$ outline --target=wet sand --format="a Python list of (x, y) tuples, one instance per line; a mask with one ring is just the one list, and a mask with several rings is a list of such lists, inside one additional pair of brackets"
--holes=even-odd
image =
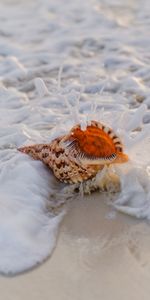
[(17, 300), (24, 299), (42, 299), (46, 300), (51, 299), (60, 300), (97, 300), (101, 299), (106, 300), (116, 299), (117, 300), (123, 299), (149, 300), (150, 288), (149, 282), (150, 278), (150, 257), (149, 253), (150, 243), (150, 227), (143, 221), (132, 218), (119, 213), (115, 217), (112, 208), (107, 205), (104, 198), (98, 194), (94, 194), (83, 199), (79, 199), (72, 202), (61, 226), (59, 235), (56, 247), (51, 257), (44, 263), (31, 271), (15, 277), (0, 277), (0, 283), (1, 297), (6, 300), (13, 299)]

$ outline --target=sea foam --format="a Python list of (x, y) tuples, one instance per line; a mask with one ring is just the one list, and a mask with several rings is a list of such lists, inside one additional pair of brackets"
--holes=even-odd
[[(51, 174), (42, 164), (18, 152), (16, 148), (25, 145), (43, 142), (47, 143), (57, 136), (66, 133), (74, 125), (79, 122), (84, 130), (92, 119), (102, 122), (113, 128), (122, 140), (130, 160), (128, 164), (115, 167), (121, 182), (121, 191), (111, 203), (117, 210), (141, 218), (150, 219), (150, 163), (149, 154), (150, 146), (148, 110), (150, 106), (149, 73), (149, 41), (145, 32), (149, 32), (149, 19), (147, 15), (149, 4), (147, 0), (136, 3), (127, 3), (126, 7), (119, 1), (108, 1), (104, 3), (86, 1), (59, 1), (41, 0), (37, 1), (1, 1), (0, 6), (0, 122), (0, 263), (0, 272), (6, 274), (15, 274), (26, 270), (35, 266), (51, 255), (56, 243), (58, 229), (63, 216), (63, 211), (56, 215), (51, 212), (50, 206), (65, 200), (65, 191), (68, 191), (68, 195), (73, 197), (73, 188), (69, 186), (64, 192)], [(120, 21), (120, 14), (125, 8), (128, 14), (121, 13)]]

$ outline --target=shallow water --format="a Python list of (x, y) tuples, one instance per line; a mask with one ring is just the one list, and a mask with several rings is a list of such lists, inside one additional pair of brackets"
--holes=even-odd
[(117, 169), (122, 183), (122, 191), (112, 204), (116, 209), (140, 218), (150, 219), (150, 184), (148, 172), (150, 165), (149, 151), (150, 147), (149, 125), (150, 121), (150, 66), (150, 45), (148, 34), (150, 28), (149, 13), (149, 1), (100, 1), (96, 0), (70, 1), (61, 0), (51, 1), (42, 0), (32, 1), (9, 1), (0, 2), (0, 149), (0, 208), (1, 213), (0, 230), (0, 246), (1, 250), (0, 273), (14, 273), (26, 270), (36, 265), (50, 255), (55, 245), (57, 232), (62, 216), (53, 216), (48, 210), (50, 195), (59, 192), (59, 186), (51, 174), (40, 162), (36, 162), (17, 152), (16, 148), (22, 145), (34, 143), (47, 142), (56, 136), (69, 130), (72, 125), (78, 121), (83, 123), (92, 118), (102, 121), (114, 128), (124, 141), (126, 151), (131, 159), (130, 164)]

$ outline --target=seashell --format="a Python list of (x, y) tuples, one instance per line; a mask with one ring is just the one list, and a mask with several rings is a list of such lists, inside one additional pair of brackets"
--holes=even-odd
[(23, 147), (18, 149), (18, 150), (31, 156), (32, 158), (40, 160), (48, 166), (52, 170), (54, 174), (60, 181), (68, 183), (78, 183), (92, 178), (96, 176), (97, 172), (103, 169), (106, 165), (110, 165), (116, 163), (124, 163), (128, 161), (128, 156), (123, 153), (123, 145), (119, 137), (114, 133), (112, 129), (96, 121), (91, 121), (91, 124), (87, 126), (85, 130), (82, 130), (79, 124), (73, 127), (67, 135), (59, 137), (55, 139), (49, 144), (39, 144)]

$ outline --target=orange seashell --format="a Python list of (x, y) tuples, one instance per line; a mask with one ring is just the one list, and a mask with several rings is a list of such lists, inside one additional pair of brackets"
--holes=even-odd
[(72, 128), (68, 135), (62, 136), (54, 140), (49, 144), (39, 144), (31, 146), (24, 147), (19, 149), (18, 150), (24, 153), (29, 154), (32, 158), (42, 160), (52, 170), (57, 178), (61, 181), (72, 183), (79, 182), (86, 180), (95, 176), (98, 171), (103, 169), (106, 164), (123, 163), (128, 161), (128, 156), (123, 153), (123, 147), (122, 143), (119, 138), (113, 131), (113, 130), (104, 125), (100, 123), (95, 121), (91, 121), (91, 125), (87, 126), (86, 130), (82, 130), (80, 125), (77, 125)]
[(79, 128), (75, 129), (72, 133), (71, 139), (76, 139), (77, 142), (81, 152), (86, 154), (87, 156), (102, 157), (110, 156), (113, 153), (115, 153), (115, 145), (109, 135), (99, 128), (95, 128), (94, 126), (88, 126), (86, 130), (84, 131), (83, 131)]

